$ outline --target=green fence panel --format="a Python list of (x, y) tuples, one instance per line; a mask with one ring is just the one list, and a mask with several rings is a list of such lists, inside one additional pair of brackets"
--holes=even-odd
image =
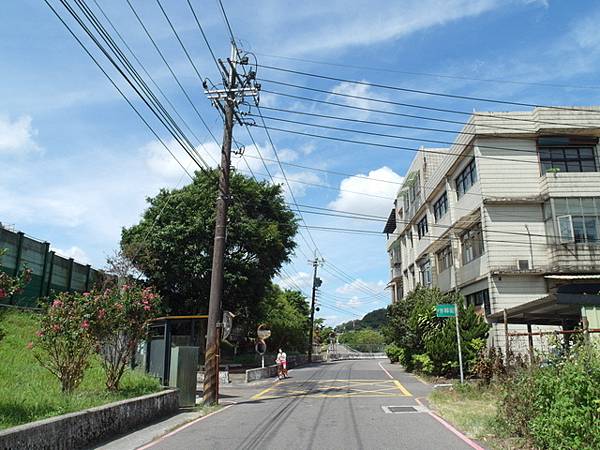
[(70, 290), (83, 292), (92, 289), (97, 281), (101, 279), (101, 273), (87, 265), (82, 264), (55, 254), (49, 250), (49, 244), (23, 235), (4, 228), (0, 227), (0, 248), (6, 250), (5, 254), (0, 258), (0, 270), (12, 276), (16, 271), (17, 261), (19, 266), (19, 271), (28, 268), (32, 271), (31, 280), (20, 294), (4, 299), (0, 302), (25, 307), (37, 307), (39, 297), (51, 297), (57, 293)]

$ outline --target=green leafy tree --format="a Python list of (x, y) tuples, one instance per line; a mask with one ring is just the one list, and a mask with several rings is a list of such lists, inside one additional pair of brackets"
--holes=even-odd
[[(148, 199), (149, 206), (140, 223), (122, 231), (121, 247), (124, 254), (133, 264), (158, 290), (166, 305), (171, 311), (181, 313), (203, 313), (207, 312), (210, 285), (215, 217), (215, 201), (217, 197), (218, 171), (197, 172), (192, 183), (180, 189), (174, 190), (163, 189), (156, 197)], [(264, 297), (270, 281), (284, 262), (288, 261), (295, 246), (293, 238), (297, 230), (294, 214), (285, 205), (281, 187), (259, 182), (234, 172), (231, 178), (231, 198), (229, 207), (224, 282), (223, 308), (234, 312), (247, 329), (254, 324), (259, 301)]]
[(308, 343), (309, 321), (309, 308), (307, 300), (299, 291), (283, 290), (278, 286), (272, 283), (269, 288), (268, 292), (264, 299), (261, 303), (259, 309), (259, 313), (260, 321), (266, 324), (272, 333), (267, 343), (272, 350), (280, 347), (286, 349), (286, 351), (298, 351), (302, 352), (306, 350)]
[(478, 315), (472, 305), (464, 307), (464, 297), (454, 293), (443, 294), (438, 288), (426, 288), (419, 286), (404, 299), (388, 306), (388, 323), (384, 328), (384, 334), (388, 342), (393, 343), (402, 351), (396, 353), (401, 363), (409, 370), (424, 370), (435, 375), (455, 375), (458, 371), (456, 328), (454, 319), (436, 318), (435, 305), (445, 303), (454, 303), (458, 305), (463, 357), (466, 372), (474, 362), (480, 350), (485, 344), (489, 328), (482, 316)]
[(381, 333), (375, 330), (369, 329), (362, 329), (355, 331), (349, 331), (342, 334), (339, 338), (339, 342), (360, 351), (370, 351), (377, 346), (383, 346), (385, 339)]

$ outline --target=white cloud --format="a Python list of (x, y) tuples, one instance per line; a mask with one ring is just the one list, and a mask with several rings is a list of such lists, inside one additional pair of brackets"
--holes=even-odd
[(339, 307), (347, 307), (355, 309), (360, 307), (365, 303), (362, 301), (357, 297), (353, 297), (347, 301), (336, 301), (336, 306)]
[(312, 289), (312, 274), (305, 272), (298, 272), (292, 275), (283, 277), (279, 276), (279, 280), (277, 282), (278, 285), (284, 289), (298, 290), (298, 288), (303, 289)]
[[(368, 118), (371, 113), (361, 109), (372, 109), (387, 110), (390, 108), (384, 103), (366, 99), (369, 98), (374, 98), (385, 101), (388, 98), (380, 92), (374, 93), (372, 88), (367, 85), (353, 83), (341, 82), (331, 90), (337, 95), (329, 94), (327, 100), (338, 103), (342, 103), (355, 108), (362, 108), (359, 110), (346, 110), (344, 115), (363, 120)], [(363, 83), (367, 80), (361, 80)]]
[(369, 172), (368, 175), (359, 174), (345, 179), (340, 183), (340, 192), (337, 199), (329, 204), (329, 207), (335, 210), (383, 216), (387, 216), (393, 205), (393, 201), (404, 177), (397, 174), (387, 166), (382, 167)]
[(73, 258), (77, 262), (83, 264), (89, 264), (90, 260), (87, 254), (79, 246), (73, 246), (65, 250), (51, 246), (51, 250), (55, 251), (58, 255), (69, 258)]
[(38, 132), (32, 128), (32, 120), (30, 116), (23, 116), (13, 121), (9, 117), (0, 117), (0, 154), (23, 154), (40, 150), (39, 146), (34, 139)]
[(376, 292), (377, 293), (381, 293), (385, 288), (386, 284), (384, 281), (380, 280), (376, 282), (369, 281), (365, 281), (359, 278), (336, 288), (335, 292), (348, 295), (348, 294), (356, 296), (356, 294), (364, 296), (368, 294), (364, 291), (372, 291), (374, 296)]
[[(287, 179), (295, 198), (300, 198), (306, 195), (308, 189), (315, 188), (310, 184), (324, 184), (321, 178), (313, 172), (309, 171), (304, 171), (292, 172), (286, 171)], [(291, 201), (292, 199), (289, 191), (290, 191), (281, 172), (277, 172), (274, 176), (276, 183), (281, 184), (283, 189), (286, 200)]]

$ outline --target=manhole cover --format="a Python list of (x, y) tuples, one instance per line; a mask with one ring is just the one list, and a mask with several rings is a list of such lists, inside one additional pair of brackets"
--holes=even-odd
[(428, 408), (418, 405), (420, 406), (381, 406), (384, 412), (389, 414), (412, 413), (419, 413), (428, 412)]
[(393, 413), (413, 412), (417, 411), (416, 410), (414, 407), (410, 406), (389, 406), (388, 409)]

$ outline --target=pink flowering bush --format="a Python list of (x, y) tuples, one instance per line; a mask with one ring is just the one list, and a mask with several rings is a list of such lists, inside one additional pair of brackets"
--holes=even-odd
[[(20, 272), (17, 277), (10, 276), (4, 272), (0, 271), (0, 301), (7, 297), (20, 293), (24, 287), (31, 279), (31, 269), (26, 268)], [(0, 259), (5, 252), (5, 249), (0, 249)]]
[(36, 340), (28, 346), (33, 349), (35, 357), (39, 363), (57, 377), (61, 385), (63, 392), (70, 393), (79, 385), (96, 347), (96, 340), (90, 329), (90, 321), (93, 315), (92, 309), (83, 295), (76, 293), (60, 293), (53, 302), (46, 306), (46, 313), (41, 317), (40, 329), (36, 334)]
[(147, 325), (150, 320), (159, 316), (161, 312), (161, 304), (159, 295), (151, 288), (145, 288), (135, 285), (125, 285), (109, 289), (99, 293), (93, 293), (88, 297), (90, 302), (93, 303), (95, 315), (91, 324), (93, 333), (97, 339), (98, 349), (100, 353), (107, 378), (106, 385), (109, 390), (117, 390), (122, 376), (135, 353), (138, 343), (146, 337)]
[(79, 384), (94, 352), (99, 352), (106, 375), (106, 385), (109, 390), (117, 390), (121, 379), (134, 354), (138, 343), (145, 338), (149, 321), (160, 314), (160, 297), (150, 288), (125, 285), (104, 290), (81, 293), (61, 293), (47, 306), (36, 339), (31, 346), (38, 361), (60, 380), (63, 392), (72, 392)]

